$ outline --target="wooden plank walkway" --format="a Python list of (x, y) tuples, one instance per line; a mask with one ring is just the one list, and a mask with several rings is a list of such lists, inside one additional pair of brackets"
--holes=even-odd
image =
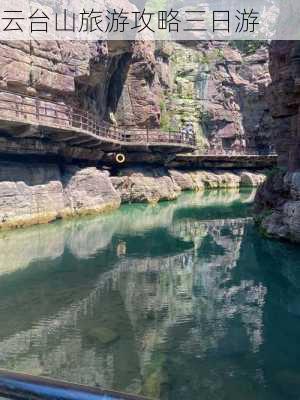
[(98, 119), (96, 115), (73, 107), (38, 98), (28, 96), (20, 93), (4, 91), (0, 91), (0, 122), (4, 129), (15, 125), (20, 126), (32, 126), (45, 132), (57, 132), (56, 140), (60, 141), (67, 142), (72, 146), (77, 145), (90, 148), (96, 148), (106, 144), (118, 145), (122, 147), (149, 147), (154, 146), (176, 148), (181, 152), (187, 151), (190, 152), (196, 149), (195, 134), (190, 135), (181, 133), (165, 132), (158, 129), (138, 129), (126, 127), (120, 127), (114, 126)]
[(234, 167), (239, 164), (247, 166), (255, 165), (268, 167), (276, 163), (277, 155), (273, 153), (263, 155), (247, 149), (239, 154), (230, 150), (220, 153), (213, 149), (207, 150), (202, 153), (193, 153), (197, 148), (195, 134), (189, 134), (181, 132), (165, 132), (159, 129), (138, 129), (130, 127), (118, 127), (101, 120), (91, 113), (71, 106), (36, 97), (26, 95), (14, 91), (0, 90), (0, 130), (9, 132), (16, 138), (34, 138), (36, 133), (39, 132), (38, 138), (42, 137), (47, 139), (51, 142), (62, 142), (69, 146), (74, 146), (107, 152), (119, 150), (126, 152), (131, 150), (136, 153), (150, 149), (177, 154), (174, 164), (190, 166), (209, 167), (218, 164), (226, 166), (230, 165)]

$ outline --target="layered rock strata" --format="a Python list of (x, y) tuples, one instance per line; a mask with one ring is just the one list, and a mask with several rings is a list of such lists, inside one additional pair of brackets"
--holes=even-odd
[(277, 122), (274, 132), (274, 140), (278, 154), (278, 166), (269, 177), (258, 193), (256, 199), (258, 218), (264, 233), (269, 236), (282, 239), (287, 239), (296, 242), (300, 242), (300, 158), (299, 154), (300, 142), (300, 117), (300, 96), (299, 92), (300, 72), (300, 42), (294, 41), (272, 42), (270, 53), (271, 58), (270, 69), (272, 80), (268, 97), (273, 116)]
[(241, 187), (257, 187), (265, 181), (265, 175), (260, 173), (253, 173), (242, 171), (234, 173), (222, 171), (216, 173), (204, 171), (183, 171), (174, 169), (158, 168), (147, 169), (139, 168), (127, 168), (120, 171), (119, 175), (111, 178), (113, 184), (116, 190), (121, 194), (122, 202), (146, 202), (155, 203), (159, 201), (176, 199), (182, 191), (189, 190), (194, 190), (196, 191), (208, 189), (238, 189)]
[(173, 169), (157, 168), (128, 168), (120, 171), (118, 176), (109, 176), (108, 172), (92, 167), (82, 168), (71, 166), (64, 166), (60, 168), (55, 164), (45, 164), (37, 163), (29, 164), (18, 162), (6, 162), (2, 161), (0, 165), (0, 228), (11, 228), (37, 224), (48, 223), (57, 219), (81, 215), (101, 213), (118, 208), (121, 203), (132, 203), (136, 202), (155, 203), (159, 201), (177, 199), (182, 191), (189, 190), (200, 191), (206, 189), (238, 189), (242, 186), (257, 186), (264, 181), (264, 175), (246, 172), (233, 173), (223, 172), (216, 173), (201, 171), (182, 171)]
[(198, 138), (199, 146), (208, 148), (220, 152), (227, 149), (242, 150), (246, 147), (253, 151), (268, 152), (274, 122), (271, 117), (269, 106), (266, 100), (266, 91), (270, 81), (270, 76), (268, 68), (269, 58), (267, 46), (262, 43), (255, 48), (245, 49), (238, 49), (233, 43), (225, 42), (196, 42), (184, 44), (166, 42), (158, 43), (156, 51), (157, 65), (157, 76), (159, 80), (159, 86), (163, 93), (161, 97), (161, 126), (172, 130), (189, 122), (193, 122)]
[(0, 173), (0, 226), (11, 228), (50, 222), (56, 219), (85, 214), (98, 213), (118, 208), (120, 204), (120, 197), (113, 187), (107, 174), (95, 168), (87, 168), (81, 169), (67, 166), (63, 172), (55, 165), (36, 164), (28, 165), (21, 163), (7, 163), (1, 162)]
[[(268, 51), (264, 46), (249, 54), (240, 51), (227, 42), (203, 42), (183, 45), (170, 42), (163, 43), (146, 41), (126, 42), (95, 42), (15, 41), (0, 43), (0, 91), (5, 90), (16, 93), (16, 97), (21, 93), (41, 99), (47, 107), (54, 108), (54, 112), (61, 113), (61, 108), (65, 105), (76, 107), (92, 112), (98, 117), (119, 126), (159, 128), (178, 131), (189, 121), (193, 122), (199, 141), (199, 145), (221, 150), (233, 147), (242, 148), (246, 141), (248, 146), (262, 150), (267, 150), (272, 126), (272, 122), (265, 98), (265, 90), (270, 81), (268, 70)], [(21, 134), (6, 131), (1, 132), (0, 152), (9, 153), (13, 147), (19, 153), (31, 151), (31, 154), (58, 154), (67, 159), (100, 160), (103, 154), (94, 152), (83, 145), (79, 147), (68, 144), (58, 144), (55, 136), (48, 135), (47, 141), (42, 133), (35, 129), (29, 129)], [(6, 94), (1, 93), (0, 100), (5, 100)]]
[(146, 125), (159, 127), (159, 100), (156, 96), (156, 88), (157, 82), (154, 78), (156, 73), (156, 66), (154, 54), (155, 46), (153, 41), (126, 41), (28, 41), (1, 41), (0, 46), (0, 90), (39, 97), (44, 101), (56, 101), (60, 106), (67, 104), (80, 107), (95, 113), (100, 119), (112, 117), (113, 121), (120, 125), (133, 126)]

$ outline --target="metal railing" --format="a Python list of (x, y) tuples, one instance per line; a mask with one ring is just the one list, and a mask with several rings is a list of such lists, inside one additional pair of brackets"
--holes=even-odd
[(59, 381), (52, 379), (48, 379), (41, 377), (36, 377), (29, 375), (0, 370), (0, 395), (7, 399), (22, 400), (89, 400), (147, 400), (143, 397), (138, 395), (134, 395), (96, 388)]
[(80, 110), (77, 108), (34, 97), (27, 96), (19, 93), (4, 91), (0, 91), (0, 119), (7, 121), (13, 121), (39, 125), (62, 130), (74, 131), (92, 136), (101, 140), (126, 145), (135, 145), (139, 146), (146, 145), (170, 145), (184, 147), (194, 148), (196, 144), (194, 134), (189, 134), (168, 132), (164, 132), (159, 129), (140, 129), (129, 127), (118, 127), (101, 120), (96, 116), (90, 112)]
[(212, 149), (214, 148), (200, 150), (199, 155), (200, 156), (228, 157), (260, 157), (269, 156), (276, 157), (277, 155), (276, 151), (272, 148), (263, 150), (259, 150), (255, 148), (251, 147), (247, 147), (238, 150), (234, 149)]

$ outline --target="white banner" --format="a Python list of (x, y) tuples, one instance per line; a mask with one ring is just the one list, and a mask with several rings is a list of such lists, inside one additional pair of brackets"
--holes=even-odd
[(148, 0), (139, 6), (136, 0), (134, 4), (127, 0), (1, 0), (0, 7), (0, 40), (136, 40), (140, 39), (159, 40), (300, 40), (300, 0), (208, 0), (204, 1), (188, 0)]

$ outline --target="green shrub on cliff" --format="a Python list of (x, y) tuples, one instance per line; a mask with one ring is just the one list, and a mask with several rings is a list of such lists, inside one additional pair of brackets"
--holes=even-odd
[(161, 100), (160, 103), (160, 111), (161, 115), (160, 120), (160, 127), (162, 131), (169, 131), (170, 129), (170, 117), (168, 113), (166, 104), (164, 100)]

